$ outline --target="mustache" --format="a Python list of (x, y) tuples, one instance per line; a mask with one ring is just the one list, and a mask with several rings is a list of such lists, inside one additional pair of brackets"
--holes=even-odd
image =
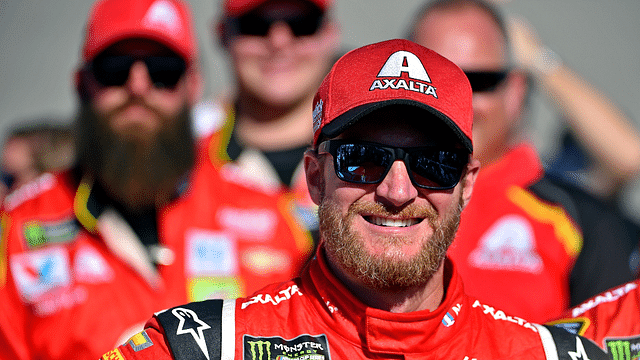
[(137, 97), (129, 96), (128, 99), (118, 106), (107, 112), (101, 115), (102, 117), (107, 118), (112, 118), (115, 114), (123, 112), (127, 108), (132, 105), (136, 105), (141, 107), (148, 111), (153, 113), (156, 116), (163, 119), (168, 116), (159, 111), (156, 107), (152, 106), (145, 101), (145, 99), (141, 97)]
[(360, 199), (349, 206), (348, 212), (348, 216), (354, 216), (357, 214), (366, 214), (371, 216), (388, 217), (411, 218), (423, 218), (430, 222), (430, 224), (434, 225), (438, 217), (438, 212), (431, 204), (427, 204), (419, 206), (414, 203), (412, 203), (400, 208), (387, 206), (379, 202), (368, 202)]

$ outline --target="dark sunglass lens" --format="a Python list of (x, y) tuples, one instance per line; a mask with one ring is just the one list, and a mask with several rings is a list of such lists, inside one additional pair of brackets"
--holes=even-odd
[(92, 64), (91, 67), (94, 77), (98, 82), (104, 86), (120, 86), (126, 83), (129, 75), (129, 71), (134, 61), (132, 57), (128, 56), (102, 56), (95, 59)]
[(502, 71), (495, 72), (465, 72), (468, 78), (472, 88), (472, 92), (487, 92), (495, 90), (506, 77), (506, 72)]
[(268, 20), (258, 16), (252, 14), (248, 14), (237, 19), (237, 32), (242, 35), (261, 36), (265, 36), (267, 35), (272, 22)]
[(376, 146), (363, 144), (343, 144), (338, 147), (335, 157), (336, 170), (338, 177), (345, 181), (357, 183), (376, 183), (382, 180), (386, 173), (392, 160), (392, 155), (387, 151)]
[(422, 150), (411, 153), (410, 160), (410, 166), (414, 180), (418, 186), (428, 188), (440, 188), (444, 189), (454, 187), (459, 181), (466, 162), (466, 155), (462, 152), (430, 149), (428, 150)]
[(314, 13), (305, 16), (292, 18), (287, 20), (286, 21), (292, 32), (296, 36), (309, 36), (315, 34), (318, 30), (321, 25), (322, 21), (322, 15)]
[(161, 88), (174, 88), (186, 70), (186, 64), (184, 60), (178, 57), (167, 56), (165, 57), (146, 57), (144, 60), (151, 79), (156, 87)]

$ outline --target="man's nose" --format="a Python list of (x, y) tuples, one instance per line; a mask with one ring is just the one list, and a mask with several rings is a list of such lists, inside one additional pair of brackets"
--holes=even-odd
[(377, 185), (376, 194), (383, 202), (388, 202), (388, 204), (396, 207), (400, 207), (414, 200), (418, 194), (418, 190), (412, 183), (407, 168), (402, 160), (396, 160), (387, 174), (381, 183)]
[(271, 45), (276, 48), (280, 48), (288, 45), (296, 38), (292, 31), (290, 27), (286, 22), (282, 21), (277, 21), (271, 25), (269, 31), (267, 35)]
[(136, 61), (131, 67), (129, 71), (129, 75), (126, 84), (126, 86), (130, 93), (137, 96), (143, 95), (153, 87), (153, 83), (150, 76), (147, 68), (144, 62), (140, 61)]

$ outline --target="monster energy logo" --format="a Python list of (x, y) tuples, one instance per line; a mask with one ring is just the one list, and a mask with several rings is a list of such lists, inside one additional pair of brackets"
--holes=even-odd
[(616, 339), (606, 340), (606, 344), (611, 360), (636, 360), (640, 358), (639, 349), (640, 351), (640, 343), (638, 342), (639, 338), (633, 338), (629, 339)]
[[(246, 341), (250, 346), (250, 351), (252, 356), (252, 360), (267, 360), (271, 359), (271, 342), (267, 341), (257, 340), (259, 341)], [(266, 358), (262, 357), (266, 354)]]
[(256, 337), (249, 335), (243, 335), (244, 342), (243, 360), (270, 360), (274, 359), (283, 360), (330, 360), (328, 342), (325, 334), (315, 335), (303, 334), (291, 339), (286, 339), (278, 336), (266, 337)]

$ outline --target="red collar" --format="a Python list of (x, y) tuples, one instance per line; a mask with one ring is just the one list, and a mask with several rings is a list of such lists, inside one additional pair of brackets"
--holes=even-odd
[[(343, 337), (356, 344), (361, 344), (373, 353), (395, 354), (424, 353), (454, 340), (456, 333), (461, 330), (469, 315), (472, 304), (464, 294), (461, 280), (451, 261), (447, 259), (445, 263), (445, 283), (447, 287), (444, 302), (434, 311), (421, 311), (406, 313), (393, 313), (368, 307), (347, 290), (343, 284), (334, 276), (325, 261), (322, 252), (318, 251), (307, 272), (303, 275), (303, 281), (308, 289), (313, 289), (316, 293), (314, 305), (317, 311), (326, 323)], [(452, 326), (457, 322), (459, 326)]]

